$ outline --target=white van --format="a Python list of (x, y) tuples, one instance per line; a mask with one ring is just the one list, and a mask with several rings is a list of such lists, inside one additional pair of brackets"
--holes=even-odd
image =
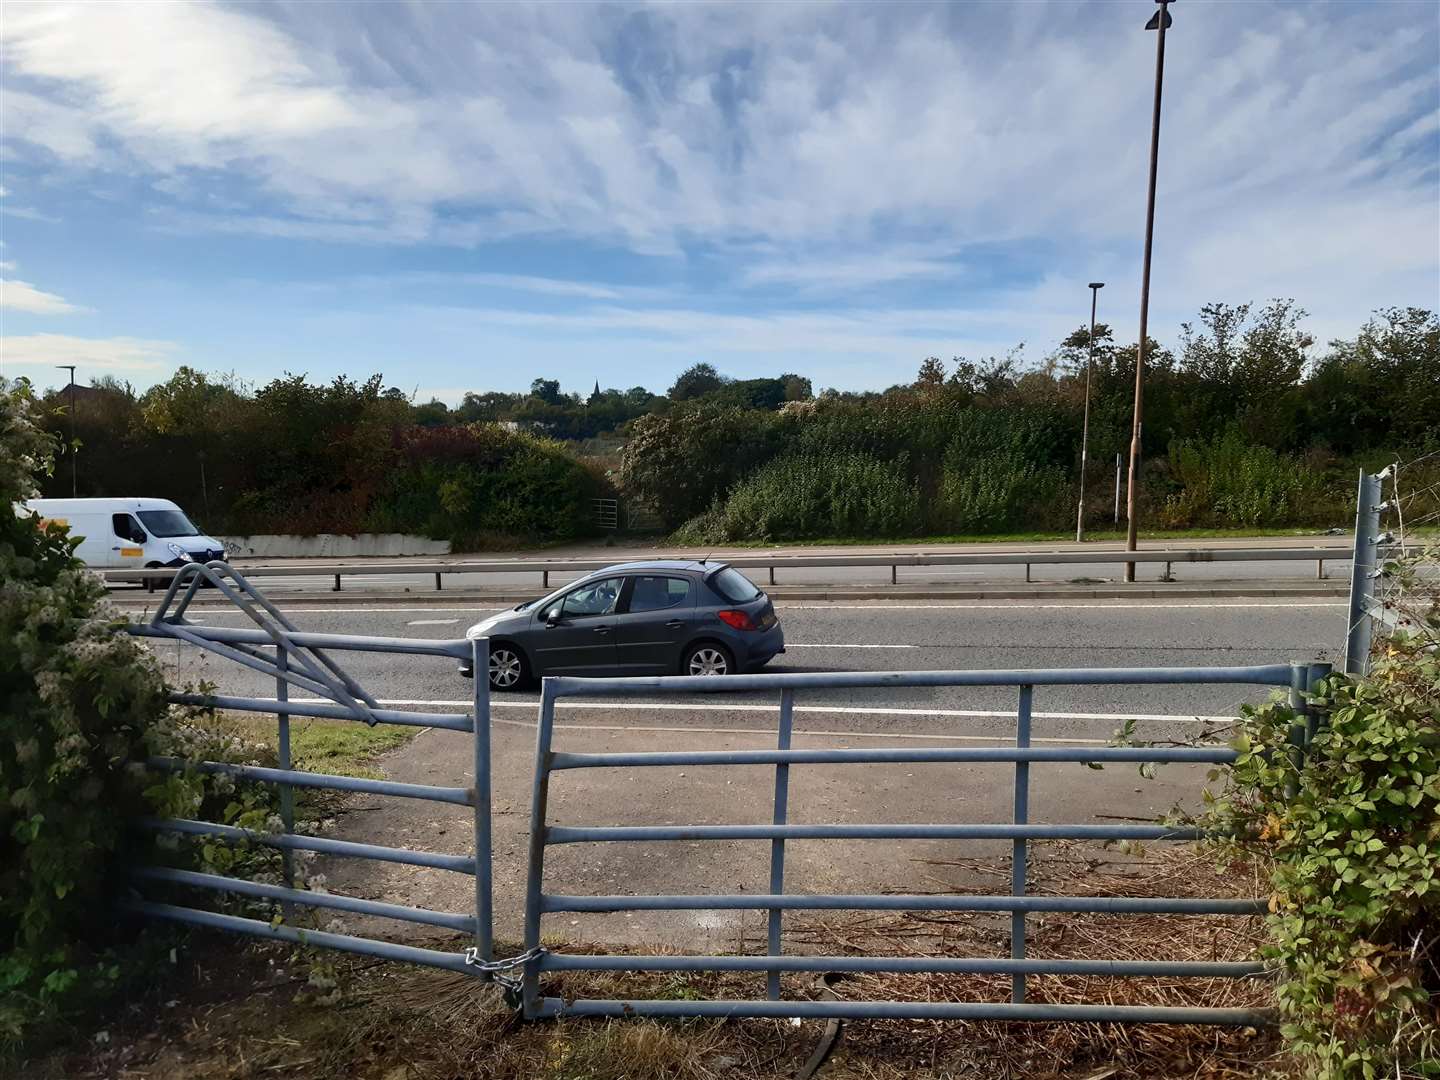
[(191, 561), (203, 562), (226, 558), (223, 543), (201, 533), (173, 501), (150, 498), (82, 498), (78, 499), (36, 499), (16, 506), (16, 513), (37, 512), (42, 519), (67, 526), (72, 537), (82, 537), (75, 554), (92, 569), (175, 567)]

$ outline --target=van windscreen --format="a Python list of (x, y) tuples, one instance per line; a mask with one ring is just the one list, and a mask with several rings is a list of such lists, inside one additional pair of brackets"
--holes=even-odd
[(138, 511), (138, 517), (152, 535), (164, 538), (182, 536), (197, 536), (199, 532), (183, 513), (177, 510)]

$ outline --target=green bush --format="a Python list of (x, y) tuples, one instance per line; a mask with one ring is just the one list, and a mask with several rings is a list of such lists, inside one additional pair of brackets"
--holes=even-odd
[(457, 550), (489, 546), (498, 542), (522, 540), (564, 541), (593, 532), (590, 499), (601, 493), (601, 482), (555, 441), (509, 431), (495, 424), (475, 424), (462, 427), (411, 429), (398, 435), (398, 463), (384, 489), (377, 495), (363, 523), (366, 530), (410, 532), (451, 540)]
[(15, 1039), (27, 1023), (57, 1015), (68, 1001), (118, 977), (118, 970), (104, 959), (115, 919), (111, 905), (122, 889), (121, 874), (140, 849), (128, 821), (144, 811), (144, 772), (136, 765), (146, 757), (148, 730), (165, 714), (164, 682), (152, 658), (132, 637), (117, 631), (124, 621), (105, 599), (103, 586), (72, 557), (76, 541), (61, 527), (10, 511), (10, 504), (34, 496), (34, 477), (50, 468), (54, 445), (35, 425), (29, 385), (0, 380), (0, 642), (0, 818), (0, 993), (0, 1038)]
[(1203, 823), (1235, 835), (1229, 851), (1268, 867), (1272, 893), (1266, 922), (1271, 942), (1264, 955), (1278, 968), (1282, 1031), (1308, 1077), (1319, 1080), (1440, 1075), (1440, 853), (1440, 656), (1419, 641), (1397, 638), (1385, 645), (1368, 678), (1331, 677), (1312, 704), (1328, 718), (1300, 760), (1288, 751), (1296, 715), (1284, 702), (1244, 710), (1243, 732), (1234, 744), (1240, 753)]
[(1168, 496), (1161, 514), (1167, 526), (1215, 525), (1225, 527), (1253, 527), (1323, 523), (1339, 509), (1329, 505), (1323, 476), (1299, 458), (1248, 442), (1233, 429), (1208, 442), (1184, 441), (1173, 444), (1169, 456), (1171, 480), (1181, 489)]
[(912, 534), (924, 520), (918, 489), (909, 476), (906, 455), (884, 462), (862, 453), (824, 454), (792, 454), (764, 466), (739, 483), (720, 506), (689, 524), (681, 533), (690, 543), (828, 537), (893, 537)]
[(674, 528), (710, 507), (746, 475), (783, 452), (792, 420), (780, 414), (707, 402), (702, 402), (674, 409), (668, 414), (643, 417), (635, 422), (622, 456), (622, 485), (627, 495), (653, 508), (667, 528)]

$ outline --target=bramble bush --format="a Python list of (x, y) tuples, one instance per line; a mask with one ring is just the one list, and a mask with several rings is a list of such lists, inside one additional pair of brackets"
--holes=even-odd
[[(133, 825), (141, 815), (207, 816), (258, 829), (273, 827), (274, 794), (261, 785), (236, 785), (227, 777), (195, 773), (153, 774), (142, 766), (147, 756), (158, 753), (190, 760), (249, 760), (256, 749), (197, 724), (193, 711), (169, 709), (162, 675), (151, 653), (122, 630), (126, 620), (106, 599), (103, 585), (72, 556), (77, 539), (33, 514), (14, 514), (10, 504), (33, 497), (36, 477), (52, 467), (55, 442), (34, 424), (34, 402), (28, 383), (0, 380), (0, 639), (7, 643), (0, 651), (0, 1056), (41, 1032), (53, 1030), (127, 986), (145, 985), (173, 935), (164, 931), (136, 937), (115, 912), (129, 869), (152, 854), (152, 840)], [(177, 849), (169, 860), (188, 867), (231, 872), (254, 858), (247, 848)]]
[(76, 540), (62, 527), (11, 511), (10, 504), (33, 496), (35, 475), (50, 469), (54, 441), (35, 426), (29, 384), (0, 381), (0, 639), (7, 644), (0, 652), (0, 940), (6, 949), (0, 959), (0, 1038), (15, 1038), (27, 1020), (52, 1015), (64, 1000), (116, 979), (119, 973), (106, 958), (106, 936), (115, 922), (109, 904), (120, 892), (119, 871), (139, 848), (127, 821), (144, 810), (144, 760), (147, 731), (166, 711), (163, 680), (149, 653), (119, 629), (124, 621), (105, 599), (102, 584), (72, 557)]
[(1440, 658), (1423, 638), (1398, 635), (1381, 644), (1369, 675), (1359, 679), (1336, 675), (1325, 681), (1311, 704), (1326, 718), (1301, 760), (1288, 753), (1296, 713), (1283, 701), (1244, 709), (1236, 763), (1226, 771), (1224, 788), (1210, 801), (1202, 823), (1234, 836), (1223, 845), (1229, 855), (1268, 865), (1271, 890), (1266, 957), (1277, 967), (1282, 1033), (1307, 1077), (1329, 1080), (1440, 1076), (1440, 755)]

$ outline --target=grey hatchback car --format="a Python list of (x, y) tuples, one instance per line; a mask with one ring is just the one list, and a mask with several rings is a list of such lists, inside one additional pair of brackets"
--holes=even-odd
[[(491, 688), (502, 691), (523, 688), (544, 675), (722, 675), (756, 669), (784, 650), (783, 633), (770, 599), (739, 571), (723, 563), (684, 561), (652, 561), (621, 564), (595, 572), (546, 596), (485, 619), (468, 629), (467, 638), (487, 637), (490, 642), (489, 675)], [(461, 674), (474, 676), (469, 665), (462, 665)]]

